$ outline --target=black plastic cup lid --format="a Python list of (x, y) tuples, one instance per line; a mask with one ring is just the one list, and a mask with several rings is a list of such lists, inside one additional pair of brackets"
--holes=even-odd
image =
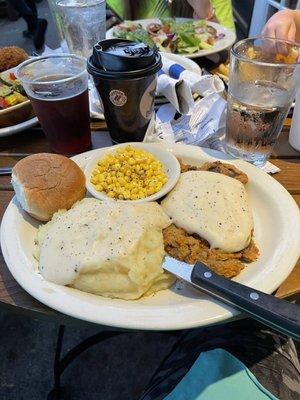
[(161, 57), (156, 47), (152, 48), (145, 44), (123, 39), (108, 39), (98, 42), (93, 48), (93, 53), (88, 62), (88, 71), (93, 75), (115, 79), (138, 78), (136, 77), (147, 76), (156, 73), (161, 67)]

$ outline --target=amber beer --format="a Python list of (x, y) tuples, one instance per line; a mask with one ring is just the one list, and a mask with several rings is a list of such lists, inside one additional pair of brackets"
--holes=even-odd
[[(87, 149), (90, 145), (91, 137), (89, 119), (88, 90), (84, 89), (81, 93), (73, 95), (70, 92), (68, 97), (57, 98), (47, 97), (47, 93), (43, 96), (40, 92), (39, 97), (29, 96), (34, 110), (44, 131), (45, 132), (51, 148), (56, 152), (62, 154), (73, 154)], [(52, 78), (48, 77), (44, 79), (48, 81)], [(58, 79), (55, 76), (52, 80)]]
[(17, 75), (23, 85), (26, 92), (32, 103), (33, 108), (49, 142), (51, 149), (55, 152), (68, 155), (85, 151), (90, 146), (91, 140), (91, 135), (89, 122), (88, 77), (86, 69), (86, 60), (81, 57), (73, 55), (51, 55), (49, 56), (34, 58), (23, 63), (19, 67), (17, 71)]

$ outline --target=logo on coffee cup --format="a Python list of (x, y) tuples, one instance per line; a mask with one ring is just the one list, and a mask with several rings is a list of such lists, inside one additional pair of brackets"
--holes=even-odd
[(127, 101), (127, 97), (123, 91), (117, 90), (111, 90), (109, 94), (109, 98), (112, 103), (116, 106), (120, 107), (124, 105)]

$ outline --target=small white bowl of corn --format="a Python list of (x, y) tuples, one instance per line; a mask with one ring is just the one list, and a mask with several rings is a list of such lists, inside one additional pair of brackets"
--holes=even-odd
[(128, 201), (138, 203), (149, 201), (155, 201), (164, 196), (173, 189), (179, 178), (180, 174), (180, 165), (177, 159), (172, 153), (161, 146), (157, 145), (138, 142), (131, 142), (117, 145), (109, 148), (99, 149), (96, 154), (88, 163), (85, 169), (86, 183), (86, 188), (91, 195), (98, 199), (108, 201)]

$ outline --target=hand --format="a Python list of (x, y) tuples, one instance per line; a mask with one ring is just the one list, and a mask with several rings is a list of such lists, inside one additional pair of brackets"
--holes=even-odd
[(193, 18), (196, 19), (205, 19), (210, 15), (212, 7), (210, 0), (188, 0), (186, 1), (190, 4), (194, 11)]
[(274, 37), (278, 39), (282, 39), (286, 40), (295, 41), (296, 35), (296, 26), (295, 21), (292, 14), (290, 10), (282, 10), (273, 15), (266, 24), (262, 31), (262, 36), (269, 37)]

